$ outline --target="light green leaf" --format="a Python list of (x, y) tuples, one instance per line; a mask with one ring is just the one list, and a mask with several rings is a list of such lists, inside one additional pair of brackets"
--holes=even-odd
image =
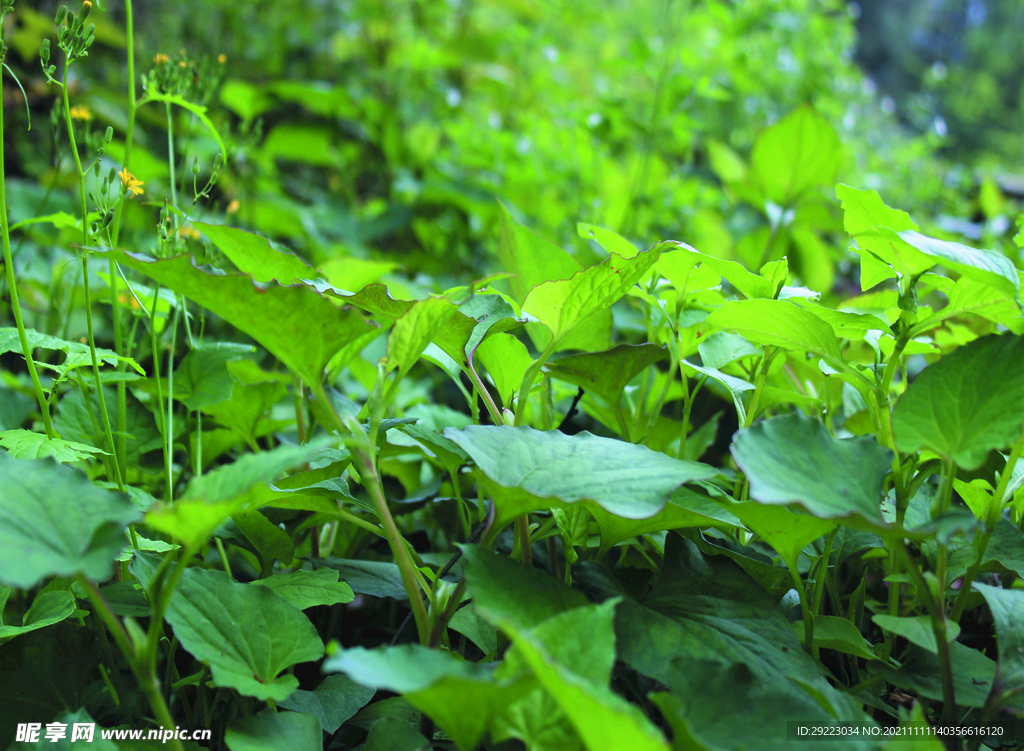
[(1017, 270), (1012, 261), (1000, 252), (975, 249), (958, 243), (936, 239), (921, 234), (913, 230), (907, 230), (899, 233), (900, 238), (932, 259), (938, 259), (946, 266), (951, 267), (965, 276), (988, 284), (1015, 298), (1019, 297), (1020, 281)]
[[(871, 620), (884, 630), (893, 633), (934, 654), (938, 654), (938, 648), (931, 622), (930, 616), (926, 615), (901, 617), (884, 614), (874, 614)], [(953, 642), (961, 630), (956, 622), (946, 619), (947, 640)], [(815, 623), (817, 629), (817, 617)]]
[(646, 519), (658, 513), (674, 490), (684, 483), (713, 477), (717, 472), (707, 465), (675, 459), (641, 446), (583, 433), (570, 437), (558, 431), (543, 432), (527, 427), (471, 426), (459, 431), (448, 428), (443, 434), (460, 446), (472, 458), (484, 475), (497, 485), (518, 492), (504, 495), (498, 502), (497, 516), (499, 525), (530, 510), (552, 507), (540, 499), (555, 499), (569, 504), (590, 500), (609, 513), (629, 519)]
[(892, 459), (892, 453), (878, 444), (873, 435), (846, 439), (834, 439), (819, 421), (794, 413), (768, 420), (738, 432), (734, 437), (730, 451), (750, 482), (750, 497), (759, 502), (769, 504), (799, 503), (813, 515), (826, 520), (859, 515), (871, 523), (883, 523), (881, 513), (882, 485)]
[(486, 655), (496, 651), (497, 647), (497, 630), (479, 616), (472, 607), (463, 607), (457, 611), (448, 624), (448, 628), (462, 634), (480, 649)]
[(369, 650), (359, 647), (339, 651), (327, 659), (322, 667), (325, 672), (344, 672), (355, 682), (368, 687), (398, 692), (412, 705), (426, 714), (453, 739), (460, 748), (474, 748), (493, 717), (499, 714), (505, 706), (523, 694), (528, 687), (521, 678), (498, 683), (493, 676), (493, 666), (469, 663), (451, 654), (412, 644)]
[(120, 262), (183, 294), (250, 336), (268, 350), (310, 386), (318, 386), (324, 368), (335, 353), (373, 328), (373, 324), (350, 310), (340, 308), (307, 285), (259, 287), (246, 275), (214, 275), (196, 268), (188, 255), (159, 261), (127, 253), (118, 253)]
[(254, 346), (224, 342), (202, 343), (191, 349), (175, 370), (174, 389), (174, 397), (183, 402), (188, 409), (195, 410), (221, 403), (230, 399), (235, 381), (227, 369), (226, 362), (240, 358), (247, 354), (255, 351)]
[(1009, 590), (982, 584), (975, 582), (973, 588), (981, 593), (989, 607), (996, 629), (999, 659), (998, 664), (999, 685), (998, 690), (1004, 702), (1011, 692), (1020, 693), (1024, 688), (1024, 632), (1021, 627), (1024, 616), (1024, 592), (1016, 589)]
[(701, 358), (702, 365), (706, 368), (719, 368), (747, 356), (758, 356), (762, 354), (761, 350), (753, 345), (744, 337), (724, 331), (717, 331), (701, 339), (698, 348)]
[(521, 385), (526, 372), (533, 361), (525, 345), (513, 335), (498, 333), (484, 340), (478, 347), (475, 354), (476, 360), (484, 365), (496, 388), (502, 407), (508, 407)]
[(834, 182), (842, 160), (842, 149), (835, 129), (809, 106), (805, 105), (793, 111), (757, 137), (751, 156), (751, 178), (760, 184), (767, 198), (782, 207), (789, 207), (814, 188)]
[(618, 405), (623, 388), (646, 368), (666, 357), (668, 353), (665, 348), (649, 343), (640, 345), (621, 344), (609, 350), (601, 352), (576, 354), (547, 363), (544, 370), (554, 377), (583, 388), (585, 392), (598, 395), (609, 405)]
[(755, 389), (754, 385), (740, 378), (723, 373), (716, 368), (699, 366), (687, 360), (683, 360), (682, 364), (687, 368), (705, 376), (721, 384), (731, 397), (738, 417), (739, 424), (744, 424), (746, 420), (746, 408), (742, 399), (742, 393)]
[(101, 582), (110, 577), (114, 559), (126, 543), (125, 527), (141, 517), (124, 494), (107, 491), (92, 485), (84, 474), (53, 462), (18, 460), (3, 452), (0, 456), (0, 549), (0, 582), (12, 587), (29, 589), (45, 577), (53, 575), (70, 577), (80, 572), (92, 580)]
[(376, 690), (359, 685), (343, 675), (329, 675), (312, 691), (297, 690), (288, 698), (278, 703), (279, 707), (309, 714), (318, 717), (322, 730), (333, 735), (342, 724), (352, 717), (373, 698)]
[(324, 565), (336, 570), (354, 592), (379, 597), (388, 597), (400, 601), (409, 599), (397, 566), (393, 563), (378, 561), (351, 560), (335, 558), (316, 559), (316, 565)]
[(577, 233), (581, 238), (594, 240), (607, 252), (616, 254), (624, 258), (630, 258), (636, 255), (640, 251), (635, 245), (611, 230), (588, 223), (577, 222)]
[(290, 565), (295, 553), (295, 545), (290, 535), (265, 517), (259, 510), (251, 509), (246, 512), (240, 512), (232, 514), (231, 519), (246, 538), (256, 550), (259, 555), (265, 572), (271, 570), (273, 561), (278, 559), (285, 566)]
[(4, 447), (12, 457), (17, 459), (34, 460), (52, 457), (59, 463), (83, 461), (95, 454), (107, 454), (103, 450), (81, 443), (48, 437), (44, 434), (22, 429), (0, 431), (0, 446)]
[[(996, 663), (977, 650), (968, 647), (958, 642), (950, 641), (949, 648), (955, 695), (957, 706), (979, 708), (984, 706), (996, 673)], [(869, 664), (869, 671), (881, 673), (888, 682), (900, 688), (913, 691), (925, 698), (938, 702), (942, 701), (942, 676), (937, 655), (922, 647), (912, 645), (898, 670), (878, 662)]]
[[(876, 660), (880, 658), (871, 651), (870, 645), (857, 628), (849, 619), (836, 616), (814, 615), (814, 642), (815, 646), (853, 655), (868, 660)], [(798, 639), (803, 643), (805, 638), (804, 624), (802, 620), (793, 623), (793, 627)]]
[[(503, 269), (514, 274), (509, 283), (513, 298), (522, 305), (533, 287), (554, 280), (568, 280), (583, 268), (578, 261), (559, 247), (517, 222), (503, 206), (501, 233), (498, 248), (498, 256)], [(605, 310), (596, 314), (592, 320), (582, 323), (580, 328), (562, 343), (563, 349), (598, 350), (606, 348), (611, 334), (612, 320), (610, 311)], [(543, 325), (527, 325), (527, 332), (539, 349), (546, 346), (552, 335)]]
[(276, 712), (269, 707), (256, 714), (240, 717), (232, 721), (225, 731), (224, 742), (231, 751), (321, 751), (323, 744), (319, 719), (315, 715), (292, 712)]
[(360, 751), (428, 751), (432, 744), (411, 726), (398, 717), (383, 717), (371, 726), (365, 743)]
[(966, 469), (973, 470), (981, 466), (990, 451), (1008, 446), (1020, 435), (1024, 414), (1024, 370), (1019, 366), (1024, 360), (1024, 337), (1007, 334), (985, 336), (955, 350), (921, 372), (896, 404), (892, 420), (897, 446), (901, 451), (914, 452), (926, 448)]
[(277, 593), (299, 610), (304, 610), (310, 607), (321, 605), (329, 605), (352, 602), (354, 595), (348, 584), (338, 581), (338, 571), (327, 567), (313, 571), (302, 569), (286, 573), (275, 574), (269, 577), (253, 581), (252, 585), (266, 587)]
[(395, 323), (388, 337), (387, 360), (387, 371), (399, 370), (400, 376), (404, 376), (414, 365), (430, 342), (440, 333), (442, 329), (455, 314), (458, 307), (444, 298), (436, 297), (414, 303)]
[[(287, 699), (299, 685), (298, 678), (281, 672), (295, 664), (317, 660), (324, 655), (324, 647), (313, 625), (305, 615), (269, 588), (238, 583), (222, 571), (189, 568), (183, 572), (168, 605), (166, 617), (183, 648), (210, 667), (215, 685), (237, 689), (243, 696), (251, 696), (262, 701)], [(153, 561), (138, 556), (130, 568), (147, 589), (155, 567)]]
[(224, 225), (215, 225), (193, 221), (193, 226), (204, 234), (241, 272), (250, 276), (257, 282), (265, 283), (275, 281), (283, 285), (291, 284), (315, 277), (317, 273), (315, 269), (296, 255), (275, 249), (267, 238), (248, 231)]
[[(0, 617), (0, 644), (4, 643), (22, 634), (52, 625), (64, 620), (72, 615), (76, 608), (75, 597), (69, 590), (53, 590), (39, 593), (34, 598), (31, 606), (25, 614), (21, 626), (5, 625)], [(0, 616), (3, 610), (3, 601), (7, 599), (5, 595), (0, 598)]]
[(726, 508), (771, 546), (789, 566), (795, 566), (800, 552), (810, 543), (831, 531), (836, 525), (831, 521), (804, 514), (795, 513), (782, 506), (772, 506), (754, 502), (745, 503), (726, 503)]
[(842, 371), (847, 369), (840, 353), (836, 336), (831, 326), (820, 318), (789, 301), (764, 299), (751, 299), (728, 302), (712, 312), (700, 327), (702, 332), (717, 330), (733, 330), (754, 343), (781, 347), (788, 350), (808, 352), (823, 357), (828, 364)]
[[(657, 247), (628, 259), (612, 254), (603, 262), (579, 271), (569, 279), (544, 282), (531, 290), (523, 304), (523, 311), (534, 316), (550, 329), (552, 341), (559, 345), (572, 330), (592, 317), (607, 310), (653, 266), (661, 251)], [(548, 341), (543, 341), (543, 346), (548, 347)]]
[(1004, 325), (1016, 334), (1024, 333), (1024, 323), (1021, 318), (1021, 307), (1012, 295), (1007, 295), (1002, 289), (963, 275), (947, 294), (948, 302), (946, 306), (915, 326), (914, 331), (927, 331), (939, 325), (950, 318), (966, 314), (973, 314)]

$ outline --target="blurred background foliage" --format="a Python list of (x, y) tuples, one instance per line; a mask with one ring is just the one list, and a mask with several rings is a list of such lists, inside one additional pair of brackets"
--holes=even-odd
[[(363, 284), (383, 278), (399, 293), (419, 295), (495, 271), (501, 203), (525, 223), (590, 263), (603, 253), (576, 222), (612, 228), (642, 246), (673, 238), (754, 267), (787, 254), (801, 282), (827, 293), (856, 294), (857, 281), (834, 192), (835, 181), (880, 190), (886, 202), (933, 222), (923, 229), (996, 247), (1017, 259), (1013, 223), (1021, 190), (1013, 176), (1022, 165), (1020, 0), (870, 0), (854, 5), (837, 0), (683, 0), (580, 2), (565, 0), (175, 0), (136, 0), (137, 72), (205, 106), (231, 156), (211, 199), (194, 209), (193, 218), (254, 228), (318, 264), (342, 262)], [(66, 139), (51, 123), (56, 91), (47, 91), (38, 65), (38, 45), (53, 32), (54, 2), (19, 3), (7, 37), (13, 51), (7, 60), (25, 83), (33, 126), (28, 133), (20, 91), (5, 87), (12, 222), (74, 206)], [(111, 124), (116, 135), (106, 154), (117, 165), (127, 123), (124, 4), (106, 0), (93, 13), (98, 44), (73, 71), (72, 102), (87, 106), (89, 119), (76, 121), (96, 139)], [(132, 166), (147, 192), (131, 206), (121, 242), (138, 251), (155, 248), (158, 209), (170, 195), (166, 111), (153, 104), (141, 109)], [(797, 195), (784, 195), (770, 186), (778, 155), (757, 146), (787, 114), (814, 129), (824, 123), (843, 145), (841, 162), (824, 168), (820, 183)], [(20, 276), (53, 287), (71, 255), (72, 232), (40, 224), (18, 246)], [(192, 159), (208, 174), (218, 146), (194, 116), (177, 108), (172, 119), (182, 206), (187, 207)], [(198, 233), (180, 238), (181, 245), (209, 260), (209, 251)]]

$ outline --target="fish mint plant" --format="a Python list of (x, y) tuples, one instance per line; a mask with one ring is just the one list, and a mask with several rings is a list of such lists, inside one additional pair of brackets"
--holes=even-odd
[[(733, 256), (684, 237), (637, 243), (600, 224), (580, 223), (575, 254), (529, 229), (513, 204), (495, 208), (491, 273), (456, 284), (401, 276), (357, 255), (335, 257), (315, 244), (296, 253), (268, 234), (234, 226), (249, 162), (290, 156), (281, 135), (257, 146), (253, 119), (273, 104), (225, 77), (228, 58), (157, 52), (137, 91), (132, 2), (123, 7), (127, 115), (94, 134), (70, 75), (113, 22), (88, 0), (76, 11), (60, 8), (39, 59), (54, 96), (54, 132), (68, 156), (55, 167), (74, 190), (67, 210), (9, 224), (0, 179), (0, 227), (12, 325), (0, 328), (4, 391), (13, 395), (0, 412), (0, 745), (21, 749), (67, 739), (85, 725), (117, 747), (269, 751), (329, 749), (783, 749), (799, 738), (809, 748), (883, 749), (899, 737), (929, 748), (1011, 747), (1024, 736), (1022, 637), (1024, 556), (1024, 338), (1018, 249), (983, 250), (931, 232), (872, 192), (837, 183), (844, 160), (838, 135), (812, 107), (800, 107), (760, 134), (747, 161), (730, 151), (728, 186), (765, 230)], [(56, 232), (76, 273), (54, 272), (71, 290), (27, 313), (18, 288), (39, 295), (11, 248), (11, 234), (36, 232), (41, 224)], [(318, 85), (277, 83), (272, 96), (324, 95)], [(320, 98), (317, 113), (346, 117), (352, 101)], [(241, 124), (220, 116), (217, 100), (247, 112)], [(860, 287), (840, 293), (833, 280), (844, 273)]]

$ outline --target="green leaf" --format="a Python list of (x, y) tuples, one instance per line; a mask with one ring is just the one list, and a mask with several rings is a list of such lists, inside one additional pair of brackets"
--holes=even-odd
[(1020, 693), (1024, 688), (1024, 633), (1021, 628), (1021, 624), (1024, 619), (1024, 592), (1015, 589), (1009, 590), (982, 584), (975, 582), (973, 588), (981, 593), (989, 607), (995, 625), (999, 655), (998, 670), (999, 682), (997, 690), (1004, 703), (1010, 692)]
[[(71, 591), (61, 590), (42, 592), (36, 595), (31, 606), (25, 614), (21, 626), (5, 625), (0, 618), (0, 645), (22, 634), (49, 626), (64, 620), (71, 616), (76, 609), (75, 598)], [(0, 617), (3, 611), (3, 602), (8, 598), (3, 594), (0, 598)]]
[(544, 369), (554, 377), (581, 387), (588, 393), (598, 394), (608, 405), (617, 405), (623, 390), (630, 381), (649, 366), (665, 358), (669, 354), (665, 348), (650, 343), (641, 345), (621, 344), (607, 351), (572, 355), (547, 364)]
[(409, 599), (396, 564), (387, 562), (339, 559), (338, 557), (316, 560), (317, 565), (324, 565), (336, 570), (353, 592), (378, 597), (388, 597), (400, 601)]
[(231, 519), (249, 542), (253, 545), (260, 557), (265, 572), (271, 570), (273, 560), (279, 560), (285, 566), (290, 565), (295, 554), (295, 545), (290, 535), (265, 517), (259, 510), (251, 509), (246, 512), (240, 512), (232, 514)]
[(466, 662), (451, 654), (412, 644), (369, 650), (359, 647), (340, 651), (327, 659), (322, 667), (325, 672), (344, 672), (355, 682), (368, 687), (398, 692), (412, 705), (426, 714), (453, 739), (460, 748), (474, 748), (493, 717), (501, 712), (502, 708), (520, 696), (526, 688), (520, 680), (513, 679), (502, 683), (494, 682), (493, 667)]
[(579, 237), (596, 241), (607, 252), (616, 254), (624, 258), (630, 258), (636, 255), (640, 251), (635, 245), (611, 230), (587, 223), (578, 222), (576, 226)]
[(18, 460), (4, 453), (0, 457), (0, 551), (0, 582), (12, 587), (29, 589), (45, 577), (53, 575), (68, 577), (81, 573), (95, 581), (104, 581), (111, 576), (113, 560), (126, 544), (125, 527), (141, 517), (124, 494), (103, 490), (90, 483), (86, 476), (70, 468), (48, 461)]
[(215, 225), (199, 222), (192, 222), (193, 226), (202, 232), (241, 272), (250, 276), (256, 281), (264, 283), (274, 281), (286, 285), (312, 278), (317, 275), (316, 270), (296, 255), (275, 249), (267, 238), (245, 230), (223, 225)]
[(457, 611), (448, 624), (448, 628), (463, 635), (480, 649), (486, 655), (496, 651), (498, 646), (496, 629), (479, 616), (472, 607), (463, 607)]
[(793, 111), (759, 136), (756, 141), (751, 156), (751, 176), (762, 188), (767, 198), (782, 207), (790, 207), (807, 193), (817, 187), (834, 183), (842, 160), (842, 150), (836, 131), (808, 105)]
[[(938, 648), (931, 622), (930, 616), (925, 615), (904, 617), (892, 616), (885, 614), (874, 614), (871, 620), (884, 630), (893, 633), (934, 654), (938, 654)], [(956, 622), (946, 619), (947, 641), (953, 642), (961, 630)], [(816, 630), (818, 622), (815, 618)]]
[(445, 325), (456, 313), (458, 307), (445, 298), (436, 297), (414, 303), (395, 323), (388, 337), (387, 360), (387, 368), (389, 372), (398, 369), (400, 376), (404, 376), (417, 361), (427, 346), (440, 332)]
[(1000, 252), (975, 249), (958, 243), (936, 239), (921, 234), (913, 230), (908, 230), (898, 233), (901, 239), (927, 256), (933, 259), (940, 259), (943, 264), (958, 271), (963, 275), (987, 284), (1015, 298), (1019, 296), (1020, 280), (1017, 270), (1012, 261)]
[(871, 523), (883, 523), (881, 513), (882, 485), (892, 459), (892, 453), (879, 445), (873, 435), (846, 439), (834, 439), (819, 421), (794, 413), (762, 422), (736, 433), (730, 451), (750, 482), (750, 497), (759, 502), (769, 504), (799, 503), (813, 515), (825, 519), (846, 518), (857, 514)]
[[(979, 651), (952, 640), (949, 647), (955, 697), (957, 706), (979, 708), (984, 706), (996, 673), (996, 663)], [(889, 683), (903, 689), (913, 691), (932, 701), (942, 701), (942, 678), (937, 655), (926, 649), (912, 644), (898, 670), (879, 662), (869, 663), (870, 673), (881, 673)]]
[(484, 365), (494, 384), (502, 407), (508, 407), (522, 384), (523, 379), (533, 360), (524, 344), (512, 334), (499, 333), (484, 340), (475, 351), (475, 359)]
[[(98, 418), (100, 411), (95, 392), (89, 391), (88, 404), (80, 389), (65, 394), (58, 404), (53, 426), (67, 439), (99, 448), (106, 446), (105, 434)], [(161, 448), (162, 436), (152, 413), (135, 400), (127, 404), (126, 416), (127, 448), (126, 463), (130, 466), (140, 465), (143, 454)], [(106, 405), (117, 405), (116, 393), (113, 387), (103, 386)], [(116, 431), (117, 427), (112, 416), (112, 428)]]
[[(58, 366), (44, 362), (36, 363), (53, 371), (61, 378), (70, 370), (83, 367), (91, 367), (92, 357), (89, 346), (82, 342), (70, 341), (47, 335), (31, 329), (26, 329), (26, 337), (31, 349), (46, 349), (65, 353), (64, 361)], [(119, 356), (112, 350), (101, 348), (95, 348), (98, 365), (116, 365), (119, 361), (127, 364), (140, 374), (144, 374), (142, 368), (131, 358)], [(16, 327), (0, 328), (0, 354), (8, 352), (22, 353), (20, 338)]]
[(795, 566), (800, 552), (810, 543), (831, 531), (835, 526), (834, 522), (805, 514), (795, 513), (782, 506), (771, 506), (753, 502), (746, 503), (727, 503), (726, 508), (757, 534), (776, 551), (787, 565)]
[(309, 570), (298, 570), (286, 573), (275, 574), (267, 578), (255, 580), (252, 584), (269, 588), (300, 610), (319, 605), (330, 605), (350, 602), (355, 598), (352, 589), (344, 582), (338, 582), (338, 571), (327, 567), (313, 571)]
[(431, 745), (423, 736), (407, 723), (396, 717), (384, 717), (373, 724), (370, 729), (361, 751), (427, 751)]
[[(498, 256), (503, 269), (514, 274), (509, 283), (512, 294), (517, 303), (523, 304), (532, 288), (552, 280), (568, 280), (583, 268), (578, 261), (559, 247), (517, 222), (506, 209), (502, 206), (502, 226), (498, 249)], [(607, 348), (612, 326), (611, 312), (607, 310), (596, 314), (592, 320), (581, 324), (580, 328), (562, 343), (563, 349), (598, 350)], [(531, 338), (540, 349), (546, 346), (551, 337), (550, 331), (541, 325), (528, 325), (527, 330)]]
[(214, 275), (196, 268), (188, 255), (159, 261), (128, 253), (119, 253), (117, 260), (186, 296), (250, 336), (269, 351), (310, 386), (318, 386), (325, 367), (335, 353), (373, 328), (373, 324), (351, 310), (340, 308), (306, 284), (258, 287), (250, 277), (242, 275)]
[(457, 444), (472, 458), (484, 475), (500, 487), (513, 490), (498, 500), (496, 524), (500, 525), (529, 511), (553, 506), (541, 499), (554, 499), (569, 504), (590, 500), (599, 508), (628, 519), (646, 519), (658, 513), (674, 490), (683, 483), (712, 478), (717, 472), (707, 465), (675, 459), (641, 446), (583, 433), (570, 437), (558, 431), (542, 432), (528, 427), (471, 426), (459, 431), (446, 428), (444, 435)]
[(179, 106), (192, 113), (210, 132), (217, 144), (222, 154), (226, 157), (227, 153), (223, 142), (216, 128), (206, 114), (207, 108), (189, 101), (178, 95), (163, 93), (150, 89), (143, 98), (138, 101), (136, 106), (139, 107), (150, 102), (162, 102)]
[(969, 471), (980, 467), (991, 450), (1007, 446), (1019, 436), (1024, 418), (1024, 372), (1019, 365), (1024, 359), (1024, 337), (1006, 334), (985, 336), (955, 350), (921, 372), (896, 404), (892, 420), (897, 446), (901, 451), (912, 452), (928, 449)]
[(948, 302), (946, 306), (915, 326), (914, 330), (928, 331), (950, 318), (967, 314), (973, 314), (994, 322), (1004, 325), (1016, 334), (1024, 333), (1024, 325), (1021, 320), (1021, 306), (1014, 298), (997, 287), (962, 276), (947, 294)]
[(94, 454), (107, 454), (103, 450), (81, 443), (54, 438), (50, 438), (44, 434), (22, 429), (0, 431), (0, 445), (7, 449), (10, 456), (17, 459), (34, 460), (52, 457), (58, 463), (76, 462), (86, 460)]
[(751, 299), (728, 302), (712, 312), (700, 327), (702, 332), (717, 330), (733, 330), (756, 344), (778, 346), (788, 350), (808, 352), (820, 356), (835, 368), (845, 372), (846, 366), (841, 356), (835, 333), (830, 325), (812, 313), (789, 301), (765, 299)]
[(499, 619), (498, 624), (509, 636), (520, 658), (531, 670), (550, 696), (554, 698), (590, 751), (614, 748), (656, 751), (668, 751), (668, 746), (662, 735), (635, 705), (629, 703), (607, 686), (608, 678), (615, 653), (615, 636), (612, 622), (614, 601), (601, 605), (590, 605), (559, 615), (533, 629), (525, 629), (512, 620)]
[(191, 349), (175, 370), (174, 387), (174, 397), (183, 402), (188, 409), (196, 410), (230, 400), (235, 381), (226, 366), (227, 362), (238, 359), (256, 350), (253, 346), (226, 342), (211, 342), (198, 345)]
[(332, 675), (327, 677), (312, 691), (297, 690), (288, 698), (278, 703), (279, 707), (315, 716), (319, 719), (321, 728), (329, 734), (334, 734), (342, 724), (352, 717), (373, 698), (376, 690), (359, 685), (343, 675)]
[[(237, 583), (224, 572), (190, 567), (181, 574), (178, 585), (169, 601), (166, 617), (183, 648), (210, 667), (215, 685), (233, 688), (243, 695), (262, 700), (282, 701), (291, 695), (300, 683), (293, 675), (280, 673), (290, 666), (319, 659), (324, 653), (323, 645), (313, 625), (305, 615), (269, 588)], [(155, 566), (141, 555), (130, 568), (147, 588)]]
[[(814, 615), (814, 646), (834, 650), (869, 660), (876, 660), (880, 658), (871, 651), (870, 645), (857, 628), (850, 620), (836, 616)], [(794, 622), (793, 627), (798, 639), (803, 643), (805, 638), (804, 624), (802, 620)]]
[(276, 712), (268, 707), (259, 713), (238, 718), (230, 723), (225, 731), (224, 742), (231, 751), (321, 751), (323, 745), (320, 723), (315, 715), (290, 712)]
[(706, 368), (721, 368), (739, 359), (749, 356), (760, 356), (763, 352), (753, 345), (744, 337), (724, 331), (718, 331), (702, 338), (698, 346), (702, 364)]
[(628, 259), (612, 254), (605, 261), (577, 272), (569, 279), (544, 282), (531, 290), (523, 304), (523, 311), (534, 316), (549, 328), (552, 337), (545, 337), (537, 346), (549, 347), (549, 339), (557, 345), (562, 344), (568, 334), (590, 318), (607, 310), (644, 276), (657, 260), (661, 249), (655, 248)]
[(739, 424), (744, 424), (747, 418), (746, 409), (742, 399), (742, 393), (755, 389), (754, 385), (740, 378), (726, 374), (715, 368), (701, 366), (684, 359), (681, 365), (721, 384), (732, 399), (736, 412)]

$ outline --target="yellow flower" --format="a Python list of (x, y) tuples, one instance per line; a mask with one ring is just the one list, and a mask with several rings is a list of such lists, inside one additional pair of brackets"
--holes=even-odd
[(217, 60), (221, 65), (225, 64), (227, 59), (226, 54), (222, 53), (218, 56)]
[(92, 115), (88, 107), (81, 105), (76, 105), (71, 107), (69, 111), (70, 117), (74, 120), (88, 121), (92, 119)]
[(129, 192), (129, 198), (133, 198), (136, 195), (142, 195), (144, 192), (141, 187), (145, 183), (139, 180), (126, 169), (123, 169), (119, 174), (123, 187)]
[(84, 9), (91, 9), (92, 5), (92, 1), (91, 3), (90, 0), (84, 0), (83, 5)]
[(184, 61), (180, 61), (179, 63), (179, 67), (184, 68), (186, 67), (186, 62)]
[(201, 235), (193, 226), (183, 226), (178, 231), (179, 236), (188, 239), (198, 240)]
[(154, 63), (157, 65), (161, 65), (166, 64), (169, 60), (168, 56), (163, 53), (157, 53), (154, 58)]
[(226, 209), (227, 213), (230, 214), (236, 213), (240, 207), (240, 202), (236, 199), (232, 199), (229, 203)]

